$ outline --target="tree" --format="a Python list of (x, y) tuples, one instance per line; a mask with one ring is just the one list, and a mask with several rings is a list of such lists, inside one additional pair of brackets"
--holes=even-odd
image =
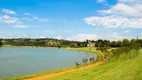
[(98, 47), (103, 47), (104, 45), (104, 41), (101, 39), (99, 39), (98, 42)]
[(122, 47), (123, 46), (122, 41), (118, 40), (117, 43), (117, 47)]
[(109, 46), (110, 42), (109, 40), (104, 40), (104, 46)]
[(90, 57), (89, 61), (90, 59), (90, 62), (95, 62), (95, 58), (94, 57)]
[(142, 39), (138, 39), (137, 41), (140, 45), (142, 48)]
[(78, 47), (77, 44), (73, 43), (72, 42), (71, 47), (76, 48)]
[(2, 46), (2, 41), (0, 39), (0, 46)]
[(87, 63), (88, 59), (84, 58), (83, 59), (82, 61), (85, 65)]
[(117, 45), (116, 41), (112, 41), (110, 44), (111, 47), (117, 47)]
[(129, 40), (127, 39), (123, 39), (123, 45), (125, 46), (129, 46), (130, 44)]
[(77, 67), (77, 71), (79, 71), (79, 67), (80, 65), (77, 61), (75, 66)]

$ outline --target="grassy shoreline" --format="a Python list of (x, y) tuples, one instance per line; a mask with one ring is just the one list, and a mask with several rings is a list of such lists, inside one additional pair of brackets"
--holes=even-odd
[(20, 80), (27, 79), (39, 76), (46, 75), (54, 73), (58, 73), (59, 72), (68, 70), (76, 68), (77, 67), (69, 67), (71, 68), (67, 68), (56, 70), (48, 71), (36, 73), (27, 75), (14, 77), (10, 78), (4, 78), (4, 80)]
[[(26, 79), (38, 76), (47, 75), (53, 73), (61, 72), (64, 71), (76, 68), (75, 65), (74, 67), (66, 68), (57, 70), (49, 71), (41, 72), (33, 74), (25, 75), (26, 76), (21, 76), (10, 78), (6, 78), (3, 80), (19, 80)], [(99, 51), (96, 51), (96, 48), (91, 47), (87, 48), (89, 47), (77, 48), (71, 48), (67, 47), (69, 48), (62, 48), (60, 49), (69, 50), (73, 50), (86, 52), (93, 53), (94, 55), (94, 53), (98, 55), (102, 55), (103, 54)], [(79, 67), (85, 66), (87, 65), (82, 65)], [(91, 63), (90, 63), (88, 64), (93, 64)]]
[(44, 46), (46, 47), (42, 46), (18, 46), (8, 45), (4, 45), (0, 47), (18, 47), (31, 48), (59, 48), (57, 47), (48, 47)]
[(104, 59), (104, 55), (103, 54), (100, 50), (96, 50), (96, 48), (94, 47), (86, 47), (78, 48), (74, 48), (66, 47), (68, 48), (64, 48), (62, 49), (69, 50), (74, 50), (79, 51), (88, 52), (92, 53), (97, 54), (97, 59), (98, 57), (100, 61), (101, 60)]
[(44, 79), (47, 80), (142, 80), (142, 61), (141, 63), (142, 57), (142, 48), (140, 51), (140, 54), (137, 56), (124, 60), (118, 60), (106, 63), (96, 67), (81, 71), (77, 72), (75, 72), (68, 74), (54, 77), (49, 79)]

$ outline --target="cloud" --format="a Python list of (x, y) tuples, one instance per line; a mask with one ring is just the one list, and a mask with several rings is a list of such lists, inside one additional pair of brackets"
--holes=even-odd
[(46, 18), (40, 18), (36, 16), (34, 17), (33, 18), (33, 19), (38, 20), (44, 22), (46, 22), (50, 20)]
[(18, 20), (18, 18), (11, 17), (7, 15), (3, 15), (5, 16), (0, 16), (0, 20), (5, 23), (9, 24), (16, 23)]
[(124, 38), (129, 38), (131, 37), (126, 37), (122, 36), (115, 32), (114, 33), (102, 35), (94, 34), (78, 34), (74, 36), (67, 36), (69, 37), (60, 36), (54, 37), (57, 39), (63, 39), (73, 41), (84, 41), (88, 39), (89, 40), (95, 40), (102, 39), (115, 40), (122, 40)]
[(8, 9), (2, 9), (1, 11), (7, 14), (15, 14), (17, 13), (13, 11)]
[[(19, 17), (14, 17), (7, 15), (0, 15), (0, 22), (2, 22), (6, 24), (8, 24), (8, 26), (11, 26), (17, 28), (26, 28), (29, 27), (22, 22), (24, 20), (26, 20), (30, 21), (37, 20), (42, 22), (46, 22), (50, 20), (46, 18), (42, 18), (35, 16), (31, 15), (33, 14), (28, 13), (24, 13), (24, 15), (28, 15), (28, 17), (18, 18)], [(15, 14), (17, 13), (13, 11), (8, 9), (2, 9), (2, 13), (3, 12), (7, 14)]]
[(79, 35), (68, 37), (67, 40), (69, 40), (80, 41), (84, 41), (88, 39), (91, 40), (96, 40), (99, 36), (95, 34), (77, 34)]
[(26, 34), (19, 36), (21, 35), (15, 35), (10, 33), (6, 34), (8, 33), (4, 33), (3, 35), (0, 35), (0, 38), (6, 39), (19, 38), (29, 38)]
[(33, 19), (26, 17), (24, 17), (20, 19), (24, 20), (33, 21)]
[(102, 3), (106, 2), (106, 0), (97, 0), (98, 3)]
[[(101, 16), (93, 16), (85, 18), (84, 21), (89, 25), (96, 26), (94, 27), (100, 26), (98, 27), (113, 28), (142, 28), (142, 2), (141, 0), (119, 0), (117, 4), (113, 6), (109, 9), (105, 10), (100, 10), (96, 12), (99, 12)], [(133, 3), (133, 4), (130, 3), (134, 2)]]
[(129, 33), (130, 31), (131, 30), (128, 30), (124, 31), (124, 33)]
[(95, 16), (91, 17), (85, 18), (85, 22), (89, 25), (102, 27), (100, 26), (102, 26), (106, 28), (142, 28), (142, 18), (130, 18), (124, 17), (112, 16), (108, 16), (98, 17)]
[(132, 5), (128, 5), (123, 3), (119, 3), (117, 4), (111, 8), (107, 10), (103, 10), (97, 11), (103, 14), (108, 14), (120, 16), (129, 16), (138, 17), (142, 17), (142, 5), (140, 4)]
[(28, 26), (21, 23), (22, 24), (17, 24), (13, 25), (13, 27), (20, 28), (27, 28)]
[(142, 0), (117, 0), (121, 3), (123, 3), (131, 5), (136, 4), (142, 4)]
[(32, 15), (29, 13), (24, 13), (24, 15)]
[(66, 39), (62, 36), (56, 36), (55, 39), (60, 39), (58, 40), (62, 39)]
[(7, 15), (2, 15), (4, 16), (0, 16), (0, 22), (2, 22), (8, 24), (8, 26), (10, 26), (18, 28), (27, 28), (29, 26), (24, 25), (20, 20), (19, 18), (11, 17)]
[(39, 36), (39, 38), (47, 38), (44, 36)]
[(43, 22), (48, 22), (50, 20), (46, 18), (33, 17), (31, 18), (27, 17), (23, 17), (23, 18), (20, 19), (31, 21), (36, 20)]
[(21, 18), (24, 20), (28, 20), (30, 21), (37, 20), (42, 22), (46, 22), (50, 20), (46, 18), (41, 18), (33, 15), (29, 13), (24, 13), (24, 15), (30, 16), (28, 17)]

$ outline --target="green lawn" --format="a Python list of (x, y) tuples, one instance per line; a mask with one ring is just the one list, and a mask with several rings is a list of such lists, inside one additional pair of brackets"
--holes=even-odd
[(141, 53), (136, 57), (130, 59), (124, 60), (120, 60), (106, 63), (97, 67), (96, 67), (86, 70), (81, 71), (68, 74), (55, 77), (54, 77), (46, 80), (142, 80), (142, 51), (141, 49)]

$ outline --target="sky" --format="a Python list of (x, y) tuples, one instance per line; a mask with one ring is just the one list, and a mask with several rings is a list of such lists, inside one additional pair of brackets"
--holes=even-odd
[(142, 38), (142, 0), (0, 0), (0, 38), (51, 38), (62, 39), (78, 41), (83, 41), (87, 39), (94, 40), (101, 39), (116, 40), (120, 40), (124, 38), (132, 39), (137, 37)]

